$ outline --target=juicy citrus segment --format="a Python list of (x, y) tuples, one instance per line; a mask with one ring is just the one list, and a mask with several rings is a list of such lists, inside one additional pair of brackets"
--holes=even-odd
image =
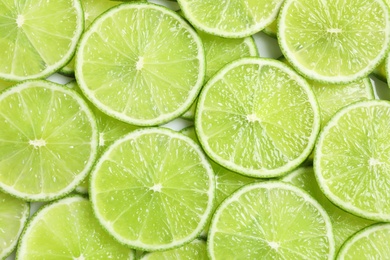
[(173, 249), (161, 252), (155, 252), (149, 253), (140, 258), (142, 260), (178, 260), (185, 259), (208, 260), (206, 242), (202, 240), (196, 239), (190, 243), (176, 249)]
[(327, 124), (320, 135), (318, 140), (314, 157), (314, 167), (319, 186), (328, 198), (334, 203), (347, 211), (362, 217), (374, 220), (386, 221), (390, 220), (390, 206), (388, 202), (390, 198), (388, 191), (390, 187), (390, 179), (388, 175), (390, 153), (389, 149), (390, 145), (387, 130), (389, 126), (390, 103), (386, 101), (373, 100), (357, 102), (339, 111)]
[(164, 7), (146, 3), (127, 3), (111, 9), (98, 18), (85, 33), (81, 41), (76, 57), (76, 76), (81, 88), (86, 95), (99, 109), (112, 116), (129, 123), (139, 125), (153, 125), (165, 123), (185, 112), (195, 99), (203, 83), (205, 66), (203, 47), (199, 38), (194, 30), (176, 13)]
[(98, 134), (95, 119), (87, 105), (77, 93), (57, 84), (41, 80), (23, 82), (0, 93), (0, 100), (0, 158), (0, 188), (17, 197), (30, 200), (51, 200), (69, 192), (86, 176), (95, 160), (98, 142)]
[(200, 141), (207, 154), (218, 163), (229, 169), (245, 175), (260, 177), (272, 177), (279, 176), (296, 167), (305, 160), (313, 147), (315, 139), (318, 133), (320, 120), (318, 108), (315, 98), (306, 81), (281, 62), (273, 60), (258, 58), (244, 58), (231, 63), (218, 72), (205, 86), (199, 98), (195, 123), (197, 133)]
[(285, 56), (296, 69), (307, 77), (314, 80), (332, 83), (347, 83), (368, 75), (381, 61), (385, 56), (389, 48), (390, 38), (390, 20), (389, 9), (383, 0), (349, 0), (335, 1), (287, 0), (281, 9), (279, 16), (278, 31), (278, 38), (281, 49)]
[(212, 259), (232, 259), (236, 258), (251, 259), (260, 259), (266, 256), (273, 259), (333, 259), (334, 251), (334, 244), (330, 221), (326, 213), (316, 201), (306, 193), (294, 186), (278, 182), (265, 182), (261, 183), (250, 184), (234, 193), (221, 204), (215, 213), (211, 225), (208, 240), (208, 251)]
[(290, 183), (306, 191), (317, 200), (320, 204), (327, 212), (330, 218), (332, 225), (334, 235), (335, 243), (335, 251), (337, 252), (343, 243), (352, 235), (358, 231), (374, 223), (374, 222), (369, 220), (358, 217), (347, 212), (339, 208), (329, 201), (319, 188), (314, 175), (314, 171), (312, 167), (303, 167), (305, 168), (300, 168), (289, 174), (283, 178), (283, 181)]
[(134, 251), (120, 244), (111, 237), (100, 225), (93, 214), (91, 205), (88, 200), (78, 196), (73, 196), (55, 202), (40, 209), (29, 222), (21, 237), (17, 252), (17, 259), (117, 259), (134, 259)]
[(102, 225), (115, 237), (120, 241), (132, 247), (148, 251), (165, 250), (179, 246), (194, 239), (199, 234), (209, 218), (211, 212), (215, 186), (213, 172), (199, 146), (189, 138), (183, 135), (164, 128), (149, 128), (135, 131), (116, 141), (102, 156), (92, 172), (90, 183), (90, 197), (93, 203), (95, 212)]
[(190, 0), (177, 0), (186, 18), (197, 28), (210, 34), (216, 35), (229, 38), (240, 38), (251, 35), (260, 31), (274, 20), (275, 20), (281, 5), (283, 1), (279, 0), (266, 1), (262, 0), (252, 1), (254, 0), (227, 1), (229, 0), (206, 0), (202, 1)]
[(20, 235), (26, 222), (29, 215), (29, 203), (22, 201), (2, 192), (0, 192), (0, 252), (0, 259), (4, 259), (13, 251), (17, 244)]
[(338, 260), (370, 259), (390, 259), (390, 250), (388, 244), (390, 237), (390, 224), (377, 224), (364, 229), (353, 236), (344, 244), (336, 258)]
[(35, 78), (42, 78), (56, 71), (69, 61), (75, 50), (78, 41), (83, 30), (83, 17), (81, 4), (78, 0), (38, 1), (22, 1), (0, 0), (0, 34), (0, 47), (3, 51), (0, 61), (0, 78), (11, 80), (21, 80)]

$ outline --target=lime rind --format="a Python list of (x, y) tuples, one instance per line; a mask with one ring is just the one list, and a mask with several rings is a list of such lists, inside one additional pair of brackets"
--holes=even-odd
[[(82, 91), (87, 98), (98, 108), (106, 114), (117, 119), (134, 125), (145, 126), (154, 126), (166, 123), (186, 112), (190, 107), (198, 95), (202, 87), (206, 69), (203, 45), (197, 33), (180, 15), (169, 9), (163, 6), (145, 2), (135, 2), (133, 3), (124, 3), (110, 9), (98, 17), (89, 27), (82, 36), (76, 53), (75, 68), (75, 76)], [(167, 112), (153, 118), (142, 118), (138, 117), (114, 110), (114, 109), (110, 106), (99, 101), (88, 87), (83, 75), (83, 59), (85, 48), (83, 48), (91, 35), (95, 33), (95, 29), (99, 27), (107, 19), (116, 13), (128, 9), (152, 9), (170, 17), (176, 20), (180, 25), (189, 35), (196, 45), (197, 50), (197, 54), (195, 58), (198, 63), (198, 74), (196, 78), (196, 82), (191, 83), (191, 89), (187, 92), (187, 96), (185, 100), (181, 102), (179, 107), (172, 111)], [(129, 98), (127, 104), (131, 102)]]
[[(204, 150), (210, 158), (222, 166), (232, 171), (248, 176), (260, 178), (266, 178), (279, 177), (296, 168), (303, 162), (305, 161), (312, 151), (318, 134), (320, 130), (320, 115), (318, 103), (312, 90), (307, 81), (287, 65), (279, 61), (266, 58), (242, 58), (228, 64), (210, 79), (203, 88), (198, 101), (198, 106), (195, 117), (195, 127), (199, 141)], [(262, 66), (267, 66), (274, 67), (281, 70), (289, 76), (291, 80), (298, 83), (308, 97), (308, 102), (310, 103), (313, 115), (312, 121), (312, 129), (305, 148), (299, 156), (280, 167), (273, 169), (268, 169), (264, 168), (258, 169), (240, 166), (222, 157), (212, 150), (207, 141), (207, 137), (204, 133), (202, 127), (202, 109), (198, 108), (200, 103), (202, 107), (207, 95), (208, 90), (213, 87), (214, 84), (223, 78), (223, 76), (231, 70), (242, 65), (246, 65), (248, 64)]]

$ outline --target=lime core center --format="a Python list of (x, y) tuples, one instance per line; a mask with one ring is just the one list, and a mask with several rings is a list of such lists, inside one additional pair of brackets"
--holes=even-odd
[(383, 162), (379, 161), (380, 160), (374, 158), (370, 158), (368, 163), (370, 164), (368, 165), (372, 167), (383, 164)]
[(149, 189), (152, 190), (155, 192), (161, 192), (162, 186), (161, 184), (156, 184)]
[(136, 70), (141, 70), (143, 68), (144, 64), (144, 59), (141, 55), (136, 63)]
[(280, 246), (278, 242), (270, 241), (272, 242), (268, 242), (268, 244), (272, 249), (277, 250), (278, 250), (279, 246)]
[(260, 119), (256, 116), (258, 115), (252, 114), (248, 115), (247, 114), (246, 119), (250, 122), (256, 122), (256, 121), (260, 122)]
[(25, 21), (25, 19), (23, 15), (18, 15), (16, 21), (16, 23), (19, 28), (22, 27)]
[(46, 141), (42, 139), (37, 139), (33, 140), (30, 140), (29, 143), (31, 145), (36, 149), (40, 148), (38, 147), (46, 146)]
[(328, 33), (337, 34), (342, 32), (342, 29), (338, 28), (331, 28), (327, 29), (327, 31)]

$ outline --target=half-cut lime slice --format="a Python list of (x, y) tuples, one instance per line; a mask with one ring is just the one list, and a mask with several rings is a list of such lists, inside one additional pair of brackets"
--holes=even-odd
[(359, 259), (363, 260), (376, 259), (390, 259), (390, 250), (388, 241), (390, 240), (390, 224), (386, 224), (381, 224), (373, 225), (369, 227), (364, 229), (353, 236), (344, 244), (336, 258), (338, 260), (352, 260)]
[(229, 64), (219, 71), (204, 87), (199, 98), (195, 121), (195, 126), (199, 140), (206, 153), (219, 164), (233, 171), (246, 175), (258, 177), (273, 177), (280, 176), (292, 170), (302, 163), (309, 155), (314, 145), (320, 126), (320, 120), (318, 106), (314, 95), (306, 81), (286, 65), (281, 62), (275, 60), (259, 58), (243, 58)]
[(96, 20), (82, 36), (76, 56), (76, 77), (81, 89), (92, 103), (107, 114), (127, 123), (138, 125), (155, 125), (165, 123), (183, 114), (192, 104), (199, 92), (203, 84), (205, 69), (205, 60), (203, 48), (200, 38), (189, 24), (175, 12), (164, 7), (152, 4), (135, 2), (122, 4), (107, 11)]
[(23, 229), (29, 215), (29, 203), (22, 201), (0, 191), (0, 255), (0, 259), (4, 259), (15, 249), (20, 235)]
[(65, 195), (73, 190), (89, 172), (96, 157), (98, 142), (98, 133), (95, 118), (85, 101), (75, 92), (63, 86), (44, 80), (25, 81), (4, 91), (0, 95), (0, 188), (13, 195), (26, 200), (51, 200)]
[(271, 259), (334, 259), (334, 243), (331, 224), (328, 215), (316, 201), (304, 191), (292, 185), (273, 181), (246, 185), (224, 201), (215, 212), (210, 229), (208, 240), (208, 251), (212, 259), (262, 259), (266, 258)]
[(165, 128), (148, 128), (136, 130), (115, 142), (106, 151), (98, 161), (91, 174), (90, 185), (90, 196), (96, 216), (104, 227), (119, 241), (132, 247), (146, 251), (158, 251), (171, 249), (189, 242), (198, 236), (206, 224), (210, 216), (214, 197), (215, 184), (213, 171), (201, 149), (194, 141), (184, 135)]
[(20, 1), (0, 0), (0, 48), (2, 51), (0, 62), (0, 78), (16, 81), (35, 78), (43, 78), (53, 73), (65, 65), (71, 58), (75, 51), (76, 45), (83, 31), (83, 11), (79, 0), (63, 0), (49, 1), (45, 0), (27, 1)]
[(113, 259), (120, 260), (125, 259), (134, 260), (134, 251), (120, 244), (111, 237), (100, 225), (94, 216), (90, 202), (86, 199), (78, 196), (73, 196), (55, 202), (44, 207), (37, 212), (28, 223), (21, 237), (17, 251), (17, 259), (31, 260), (36, 259)]
[(390, 177), (388, 173), (390, 168), (390, 140), (388, 136), (390, 109), (390, 102), (386, 101), (372, 100), (357, 102), (339, 111), (324, 128), (318, 139), (314, 157), (314, 167), (319, 186), (327, 197), (334, 203), (343, 209), (356, 215), (373, 220), (384, 221), (390, 221), (390, 206), (388, 202), (390, 198)]
[(286, 0), (279, 14), (278, 35), (279, 44), (284, 55), (297, 70), (308, 78), (318, 81), (333, 83), (348, 83), (368, 75), (378, 66), (388, 52), (390, 45), (390, 17), (389, 8), (383, 0), (348, 0), (338, 1)]

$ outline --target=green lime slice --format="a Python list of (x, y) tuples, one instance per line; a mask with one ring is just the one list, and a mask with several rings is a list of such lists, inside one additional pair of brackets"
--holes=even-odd
[(90, 196), (96, 216), (104, 227), (119, 241), (132, 247), (146, 251), (158, 251), (171, 249), (189, 242), (198, 236), (208, 221), (211, 213), (215, 187), (214, 175), (210, 166), (200, 147), (188, 137), (168, 129), (162, 128), (148, 128), (136, 130), (115, 142), (106, 151), (98, 161), (91, 174), (90, 185)]
[(202, 1), (194, 0), (177, 0), (185, 16), (194, 26), (202, 31), (215, 35), (228, 38), (241, 38), (252, 35), (260, 31), (274, 21), (276, 18), (283, 0), (260, 0), (254, 1), (242, 0), (238, 1), (222, 0), (206, 0)]
[(0, 62), (0, 78), (16, 81), (35, 78), (43, 78), (51, 74), (61, 68), (70, 60), (74, 53), (78, 42), (83, 30), (83, 12), (79, 0), (63, 0), (49, 1), (45, 0), (27, 1), (22, 1), (0, 0), (0, 48), (2, 51)]
[(17, 251), (17, 259), (23, 259), (27, 260), (40, 259), (116, 259), (120, 260), (125, 259), (134, 259), (134, 251), (120, 244), (107, 234), (96, 219), (92, 210), (91, 204), (87, 199), (77, 196), (72, 196), (52, 203), (41, 208), (32, 218), (28, 223), (21, 237)]
[(389, 9), (383, 0), (348, 0), (338, 1), (286, 0), (279, 13), (278, 32), (279, 44), (284, 55), (297, 70), (308, 78), (318, 81), (339, 84), (351, 82), (368, 75), (384, 58), (390, 48), (390, 18)]
[(374, 222), (370, 220), (364, 219), (351, 214), (339, 208), (329, 201), (319, 188), (314, 175), (314, 171), (312, 167), (304, 167), (296, 170), (288, 175), (281, 180), (292, 184), (306, 191), (317, 200), (320, 204), (327, 212), (329, 216), (332, 223), (333, 230), (335, 241), (335, 251), (337, 252), (343, 243), (352, 235), (363, 228), (373, 224)]
[(390, 240), (390, 224), (376, 224), (364, 229), (353, 236), (344, 244), (336, 258), (338, 260), (352, 260), (359, 259), (363, 260), (376, 259), (390, 259), (390, 252), (389, 245), (388, 241)]
[(0, 259), (4, 259), (15, 249), (20, 235), (26, 222), (30, 212), (28, 203), (13, 197), (0, 191), (0, 255)]
[(334, 243), (331, 224), (328, 215), (316, 201), (304, 191), (292, 185), (279, 182), (272, 181), (246, 185), (228, 198), (221, 204), (213, 216), (208, 239), (208, 251), (212, 259), (265, 259), (311, 259), (333, 259), (334, 253)]
[(95, 118), (85, 102), (77, 93), (63, 86), (45, 80), (34, 80), (21, 83), (4, 91), (0, 95), (0, 153), (0, 188), (13, 195), (26, 200), (39, 201), (51, 200), (65, 195), (73, 190), (89, 172), (96, 157), (98, 142), (98, 133)]
[(319, 186), (324, 193), (334, 204), (351, 213), (369, 219), (383, 221), (390, 221), (390, 192), (390, 178), (388, 172), (390, 165), (389, 154), (390, 140), (387, 133), (390, 111), (390, 102), (386, 101), (373, 100), (358, 102), (344, 108), (337, 113), (324, 128), (318, 139), (314, 156), (314, 167)]
[(214, 76), (204, 87), (199, 98), (195, 123), (197, 134), (204, 150), (217, 163), (231, 170), (245, 175), (259, 177), (275, 177), (280, 176), (292, 170), (302, 163), (309, 155), (314, 145), (320, 126), (320, 120), (317, 102), (309, 86), (305, 80), (283, 63), (275, 60), (259, 58), (243, 58), (227, 65)]
[(192, 260), (190, 259), (197, 260), (209, 260), (207, 253), (206, 242), (202, 240), (196, 239), (190, 243), (176, 249), (169, 250), (161, 252), (154, 252), (146, 254), (139, 260), (178, 260), (185, 259)]
[(96, 20), (82, 36), (76, 56), (76, 77), (81, 89), (92, 103), (107, 114), (127, 123), (138, 125), (155, 125), (165, 123), (181, 115), (190, 107), (202, 87), (205, 70), (205, 60), (203, 48), (200, 38), (189, 24), (175, 12), (164, 7), (147, 3), (124, 3), (107, 11)]

